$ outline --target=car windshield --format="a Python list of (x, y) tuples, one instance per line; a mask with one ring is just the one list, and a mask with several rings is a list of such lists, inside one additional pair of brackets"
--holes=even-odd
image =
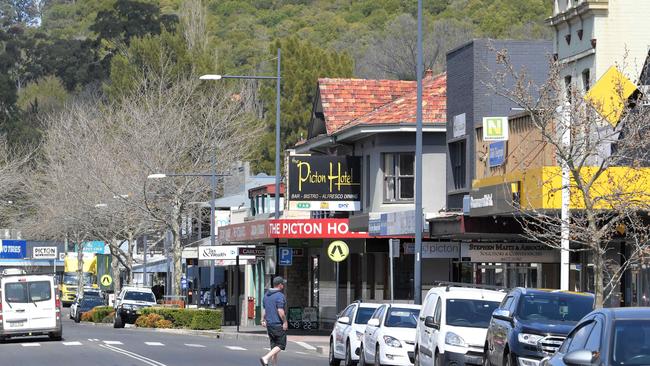
[(124, 296), (124, 300), (139, 301), (151, 302), (155, 302), (155, 299), (153, 293), (134, 291), (128, 291)]
[(401, 308), (391, 308), (386, 318), (385, 323), (385, 327), (391, 327), (410, 328), (415, 329), (417, 326), (417, 319), (419, 315), (420, 311), (419, 309)]
[(82, 309), (90, 309), (95, 307), (104, 305), (102, 298), (94, 297), (83, 298), (80, 305)]
[(34, 303), (43, 301), (47, 301), (52, 299), (51, 283), (48, 281), (35, 281), (33, 282), (27, 282), (9, 283), (5, 284), (5, 297), (7, 302), (12, 303), (25, 303), (30, 302)]
[(493, 312), (498, 306), (500, 302), (494, 301), (479, 300), (469, 299), (447, 299), (446, 310), (446, 324), (452, 326), (482, 328), (487, 328)]
[[(68, 285), (78, 285), (78, 273), (74, 272), (70, 272), (72, 273), (65, 273), (63, 277), (63, 284)], [(92, 278), (92, 274), (86, 271), (83, 275), (83, 281), (85, 285), (91, 284), (93, 283)]]
[(554, 321), (577, 322), (587, 314), (593, 310), (593, 304), (594, 300), (593, 296), (562, 293), (542, 293), (540, 294), (534, 294), (524, 295), (520, 301), (518, 316), (521, 320), (538, 321)]
[(357, 312), (355, 320), (355, 324), (367, 324), (369, 320), (372, 316), (376, 309), (377, 308), (361, 307), (360, 307)]
[(650, 365), (650, 347), (648, 347), (650, 340), (650, 320), (619, 320), (614, 323), (613, 340), (613, 349), (611, 353), (612, 361), (612, 365)]

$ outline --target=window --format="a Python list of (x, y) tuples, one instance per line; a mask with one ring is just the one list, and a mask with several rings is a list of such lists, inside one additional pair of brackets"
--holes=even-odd
[(441, 309), (442, 303), (440, 298), (438, 298), (436, 305), (436, 307), (434, 313), (434, 323), (437, 324), (441, 324)]
[(365, 176), (366, 178), (365, 187), (366, 207), (370, 207), (371, 203), (371, 195), (370, 191), (371, 183), (370, 162), (370, 156), (366, 154), (365, 161)]
[(377, 308), (360, 307), (357, 312), (355, 321), (353, 322), (356, 324), (367, 324), (368, 320), (371, 318), (374, 313), (376, 309)]
[(461, 140), (450, 144), (449, 149), (451, 163), (453, 182), (454, 189), (462, 189), (466, 188), (466, 144), (465, 140)]
[(499, 307), (504, 310), (509, 310), (511, 306), (514, 299), (514, 297), (510, 296), (508, 296), (508, 297), (504, 299), (502, 305)]
[(418, 309), (404, 308), (391, 308), (386, 318), (385, 323), (385, 327), (391, 327), (408, 328), (415, 329), (417, 326), (417, 322), (418, 316), (420, 311)]
[(5, 286), (5, 298), (8, 303), (27, 303), (27, 287), (25, 283), (7, 283)]
[(155, 299), (153, 294), (152, 293), (142, 292), (130, 291), (125, 294), (124, 299), (125, 300), (138, 301), (155, 302)]
[(488, 328), (492, 314), (499, 305), (499, 302), (491, 301), (468, 299), (447, 299), (446, 316), (446, 324), (451, 326)]
[(518, 312), (519, 316), (522, 320), (537, 321), (560, 321), (577, 322), (590, 312), (593, 308), (593, 297), (582, 295), (570, 295), (559, 293), (547, 293), (545, 294), (525, 295), (520, 302), (521, 306)]
[(413, 153), (388, 153), (384, 155), (384, 183), (385, 201), (390, 202), (409, 201), (413, 201), (414, 197), (414, 174), (415, 162)]
[(594, 326), (594, 321), (589, 321), (591, 322), (586, 322), (581, 324), (573, 333), (572, 340), (568, 347), (566, 352), (569, 353), (573, 351), (580, 350), (584, 349), (587, 339), (591, 331)]
[(572, 78), (571, 76), (567, 76), (564, 78), (565, 86), (565, 96), (568, 103), (572, 103)]
[(52, 296), (50, 282), (46, 281), (37, 281), (35, 282), (29, 282), (29, 295), (31, 302), (35, 302), (51, 300)]
[(590, 335), (586, 342), (585, 349), (595, 352), (600, 351), (601, 336), (602, 330), (602, 321), (596, 321)]
[(590, 87), (590, 71), (589, 69), (585, 69), (582, 73), (582, 75), (583, 91), (585, 92), (589, 91)]
[(612, 351), (610, 351), (612, 362), (602, 362), (614, 365), (650, 365), (650, 351), (647, 346), (650, 339), (650, 321), (646, 319), (638, 320), (618, 320), (614, 322)]

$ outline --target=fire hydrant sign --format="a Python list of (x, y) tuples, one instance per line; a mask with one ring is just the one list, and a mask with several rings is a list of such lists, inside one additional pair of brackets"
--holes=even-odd
[(55, 247), (34, 247), (33, 249), (33, 253), (32, 258), (35, 259), (57, 259), (58, 257), (57, 252), (57, 248)]

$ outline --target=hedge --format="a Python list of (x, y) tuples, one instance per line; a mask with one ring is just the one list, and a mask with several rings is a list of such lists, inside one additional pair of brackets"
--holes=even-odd
[[(188, 328), (198, 330), (219, 330), (222, 324), (223, 314), (222, 309), (214, 310), (200, 310), (194, 309), (172, 308), (153, 307), (140, 310), (143, 320), (138, 319), (139, 325), (136, 321), (136, 325), (144, 327), (159, 327)], [(168, 322), (160, 322), (164, 320)]]
[(87, 312), (83, 313), (81, 317), (81, 321), (85, 321), (97, 323), (109, 322), (108, 321), (109, 318), (111, 323), (113, 322), (114, 312), (113, 308), (109, 306), (99, 306), (94, 308)]

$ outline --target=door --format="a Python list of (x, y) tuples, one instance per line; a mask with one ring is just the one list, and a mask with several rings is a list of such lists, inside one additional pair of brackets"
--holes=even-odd
[[(503, 360), (501, 359), (505, 349), (504, 347), (508, 339), (509, 330), (511, 326), (507, 321), (492, 317), (490, 321), (490, 325), (488, 329), (487, 337), (488, 347), (488, 355), (494, 364), (503, 364)], [(505, 310), (509, 310), (512, 316), (515, 308), (516, 298), (513, 294), (505, 298), (498, 309)]]
[(418, 320), (418, 327), (416, 331), (416, 342), (418, 346), (418, 355), (421, 365), (430, 359), (429, 352), (430, 348), (427, 344), (428, 338), (428, 334), (432, 330), (424, 325), (427, 316), (434, 316), (435, 308), (436, 302), (437, 304), (438, 295), (432, 292), (428, 294), (424, 302), (424, 304)]
[(370, 324), (366, 325), (364, 337), (364, 349), (366, 352), (366, 359), (369, 362), (373, 362), (375, 358), (375, 352), (379, 330), (381, 326), (383, 316), (385, 313), (388, 306), (387, 305), (383, 305), (376, 310), (371, 319), (375, 319), (379, 322), (379, 326), (373, 326)]
[(27, 311), (29, 316), (30, 328), (35, 329), (52, 329), (56, 327), (56, 322), (55, 295), (52, 280), (40, 280), (38, 281), (27, 282), (27, 286), (29, 301), (27, 305), (28, 309)]
[(434, 322), (439, 328), (424, 326), (424, 330), (423, 335), (424, 339), (420, 346), (420, 352), (422, 359), (421, 364), (428, 365), (433, 365), (438, 338), (440, 324), (441, 324), (442, 301), (440, 297), (436, 296), (435, 305), (433, 309), (433, 315)]
[(3, 298), (2, 304), (3, 316), (3, 328), (7, 331), (17, 331), (26, 330), (30, 328), (27, 310), (28, 310), (28, 303), (27, 282), (18, 282), (18, 277), (11, 278), (7, 278), (3, 282), (2, 294)]
[[(354, 318), (352, 318), (356, 305), (350, 305), (344, 309), (337, 321), (335, 325), (334, 332), (334, 352), (337, 358), (343, 358), (345, 354), (345, 337), (346, 333), (349, 329)], [(344, 317), (349, 317), (349, 323), (343, 323), (338, 320)]]

